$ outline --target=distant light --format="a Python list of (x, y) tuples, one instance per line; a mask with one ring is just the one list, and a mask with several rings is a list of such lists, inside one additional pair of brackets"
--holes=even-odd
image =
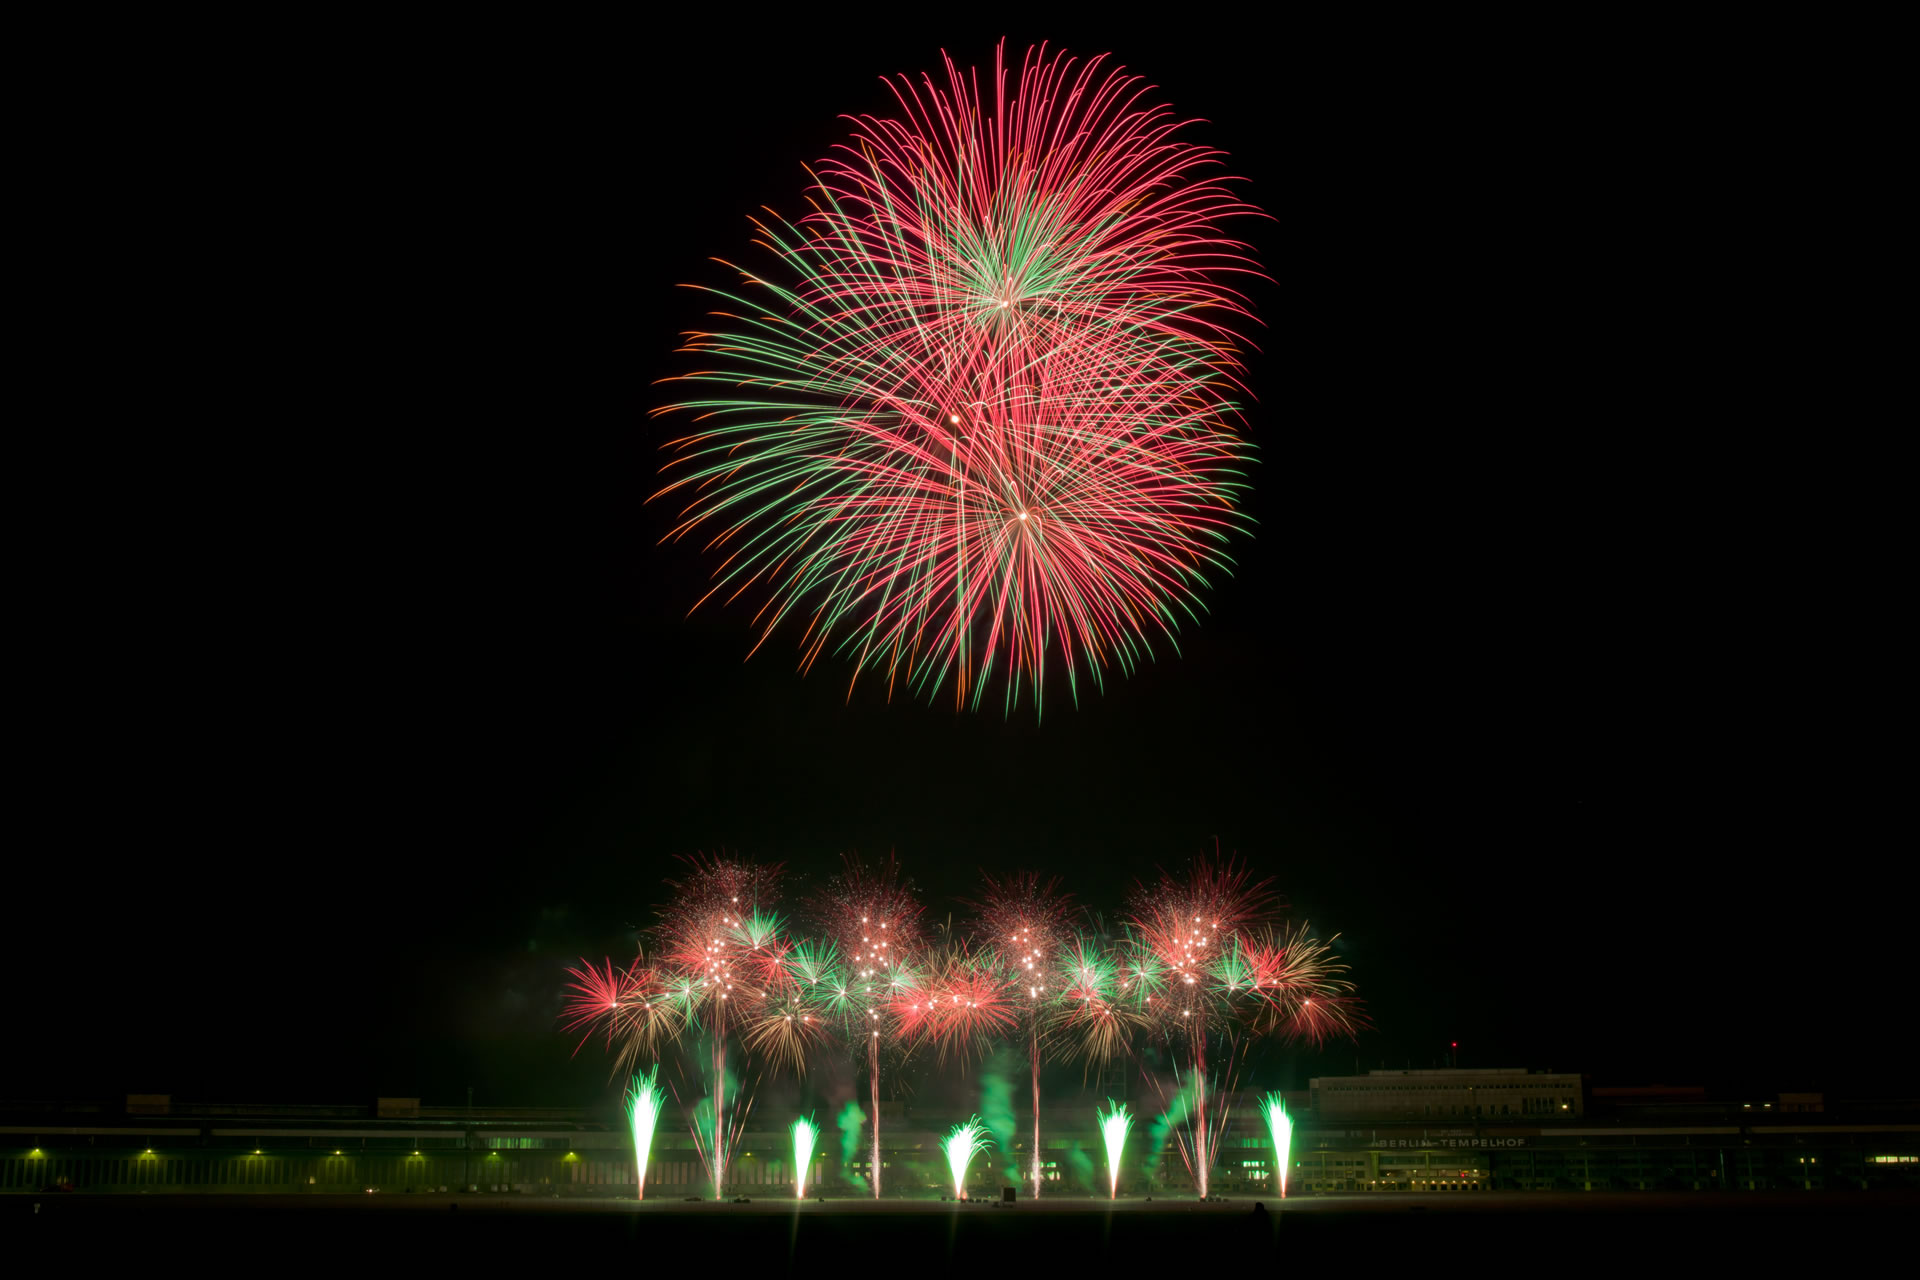
[(1028, 514), (1024, 511), (1018, 514), (1021, 521), (1026, 521), (1028, 518)]

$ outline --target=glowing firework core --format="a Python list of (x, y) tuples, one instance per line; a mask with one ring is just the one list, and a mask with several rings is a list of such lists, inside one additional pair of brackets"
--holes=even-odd
[(804, 1199), (807, 1176), (819, 1133), (818, 1127), (808, 1118), (796, 1119), (791, 1131), (794, 1156), (796, 1199)]
[(643, 1076), (636, 1076), (629, 1092), (626, 1105), (635, 1153), (637, 1199), (644, 1199), (644, 1187), (651, 1143), (664, 1103), (664, 1096), (656, 1083), (658, 1068), (656, 1064)]
[(1278, 1186), (1281, 1197), (1285, 1199), (1287, 1174), (1290, 1166), (1290, 1147), (1292, 1124), (1280, 1095), (1276, 1093), (1268, 1093), (1263, 1102), (1263, 1112), (1273, 1141), (1278, 1169)]
[(964, 1198), (965, 1185), (970, 1162), (975, 1155), (991, 1148), (993, 1144), (979, 1117), (975, 1116), (966, 1123), (954, 1127), (942, 1144), (953, 1179), (955, 1198)]
[(1117, 1181), (1123, 1147), (1130, 1131), (1132, 1120), (1124, 1103), (1115, 1105), (1109, 1098), (1109, 1111), (1096, 1111), (1109, 1166), (1110, 1186), (1110, 1199), (1117, 1198)]

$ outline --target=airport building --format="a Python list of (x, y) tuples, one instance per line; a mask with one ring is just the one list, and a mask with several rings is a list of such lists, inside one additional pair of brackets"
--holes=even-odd
[[(1590, 1088), (1580, 1076), (1517, 1070), (1380, 1072), (1315, 1080), (1287, 1100), (1296, 1122), (1286, 1181), (1289, 1195), (1407, 1192), (1717, 1190), (1920, 1188), (1920, 1101), (1833, 1102), (1813, 1093), (1713, 1098), (1703, 1088)], [(380, 1099), (368, 1106), (249, 1106), (185, 1103), (163, 1095), (130, 1095), (113, 1103), (0, 1103), (0, 1194), (41, 1191), (457, 1194), (633, 1196), (636, 1169), (628, 1135), (618, 1116), (585, 1111), (421, 1106), (419, 1099)], [(951, 1193), (938, 1140), (959, 1117), (886, 1102), (881, 1117), (883, 1191), (890, 1197)], [(1088, 1106), (1060, 1106), (1044, 1123), (1043, 1194), (1106, 1194), (1105, 1158)], [(1280, 1170), (1252, 1095), (1235, 1099), (1220, 1133), (1210, 1189), (1220, 1195), (1272, 1194)], [(729, 1166), (724, 1195), (791, 1196), (794, 1176), (785, 1124), (763, 1130), (751, 1124)], [(713, 1196), (710, 1177), (678, 1113), (669, 1113), (658, 1129), (646, 1170), (648, 1197)], [(865, 1130), (849, 1141), (828, 1122), (809, 1172), (809, 1195), (865, 1195), (871, 1147)], [(1191, 1181), (1172, 1141), (1151, 1160), (1151, 1118), (1142, 1115), (1135, 1126), (1121, 1180), (1121, 1194), (1191, 1194)], [(970, 1194), (993, 1195), (1026, 1177), (1031, 1116), (1022, 1116), (1005, 1149), (975, 1159)]]

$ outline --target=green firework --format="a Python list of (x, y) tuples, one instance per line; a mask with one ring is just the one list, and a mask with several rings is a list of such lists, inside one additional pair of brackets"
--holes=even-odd
[(635, 1154), (637, 1198), (644, 1199), (644, 1186), (650, 1149), (656, 1127), (664, 1106), (664, 1095), (657, 1085), (658, 1064), (642, 1076), (635, 1076), (625, 1102)]
[(819, 1134), (819, 1129), (810, 1116), (795, 1120), (791, 1130), (794, 1158), (796, 1198), (804, 1199), (808, 1173)]
[(1117, 1198), (1117, 1182), (1123, 1148), (1132, 1126), (1132, 1119), (1124, 1103), (1116, 1104), (1109, 1098), (1107, 1111), (1096, 1110), (1108, 1162), (1110, 1185), (1110, 1199)]
[(964, 1124), (954, 1126), (942, 1144), (953, 1180), (955, 1198), (964, 1198), (965, 1185), (970, 1162), (975, 1155), (992, 1148), (993, 1144), (984, 1125), (977, 1115)]
[(1262, 1112), (1272, 1137), (1278, 1169), (1278, 1185), (1281, 1198), (1285, 1198), (1287, 1174), (1290, 1167), (1290, 1145), (1293, 1125), (1280, 1094), (1275, 1091), (1265, 1095), (1262, 1106)]

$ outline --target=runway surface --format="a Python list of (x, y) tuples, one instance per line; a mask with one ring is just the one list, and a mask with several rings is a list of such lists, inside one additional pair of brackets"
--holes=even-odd
[(1203, 1261), (1471, 1261), (1573, 1269), (1579, 1275), (1594, 1261), (1819, 1261), (1846, 1262), (1907, 1236), (1920, 1218), (1920, 1197), (1908, 1193), (1511, 1193), (1316, 1195), (1286, 1200), (1234, 1198), (1216, 1204), (1165, 1198), (1116, 1201), (1055, 1197), (1008, 1206), (923, 1200), (754, 1200), (749, 1203), (447, 1195), (306, 1196), (41, 1194), (0, 1197), (0, 1232), (78, 1260), (88, 1256), (219, 1258), (238, 1250), (269, 1270), (418, 1256), (451, 1259), (649, 1263), (668, 1275), (683, 1261), (689, 1277), (718, 1268), (785, 1271), (841, 1270), (865, 1274), (877, 1262), (931, 1272), (1043, 1262), (1137, 1269)]

